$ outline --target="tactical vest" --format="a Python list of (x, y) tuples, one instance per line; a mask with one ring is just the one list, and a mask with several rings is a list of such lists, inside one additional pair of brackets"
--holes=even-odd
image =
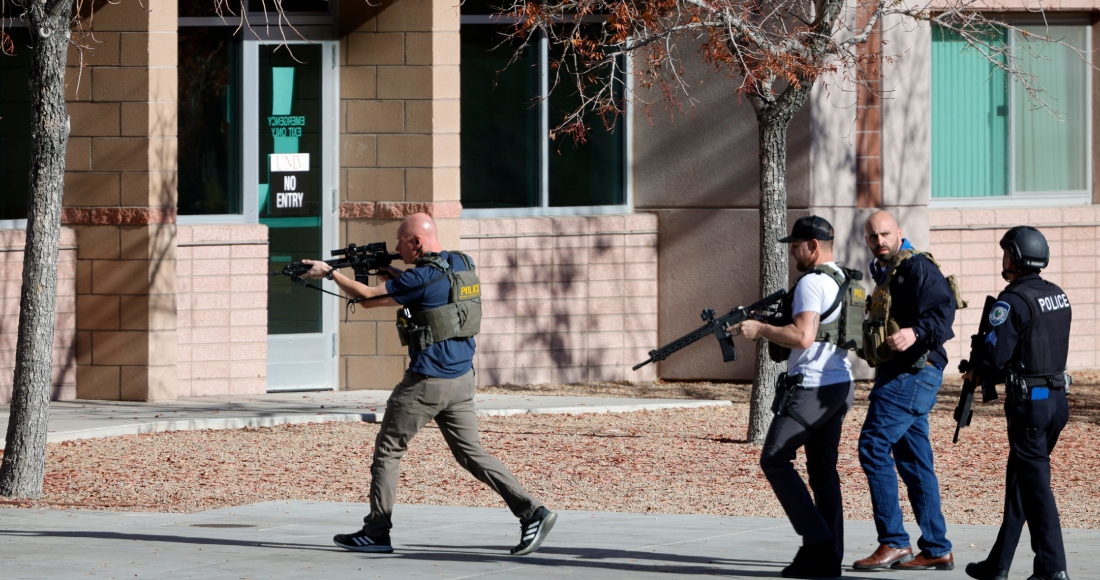
[[(440, 271), (450, 282), (449, 303), (432, 309), (413, 311), (407, 308), (400, 308), (397, 313), (397, 330), (401, 344), (422, 350), (435, 343), (454, 338), (469, 338), (479, 333), (481, 318), (480, 282), (475, 273), (475, 266), (469, 256), (461, 252), (451, 251), (452, 259), (461, 259), (466, 267), (464, 271), (456, 271), (449, 262), (437, 254), (426, 254), (415, 262), (416, 266), (428, 266)], [(436, 283), (434, 279), (426, 284)]]
[[(889, 360), (897, 353), (886, 344), (887, 338), (901, 329), (891, 316), (892, 297), (890, 287), (897, 270), (903, 262), (918, 254), (924, 255), (939, 270), (939, 264), (930, 253), (913, 250), (901, 250), (893, 258), (887, 268), (881, 283), (877, 284), (866, 304), (866, 318), (863, 323), (863, 341), (862, 348), (857, 350), (857, 355), (873, 367)], [(962, 297), (958, 282), (954, 274), (945, 277), (958, 309), (966, 308), (967, 302)]]
[[(821, 274), (829, 276), (839, 287), (837, 295), (831, 306), (819, 316), (822, 321), (826, 319), (839, 307), (841, 311), (836, 319), (830, 322), (819, 323), (815, 341), (832, 343), (842, 349), (858, 351), (862, 346), (862, 325), (866, 299), (866, 292), (857, 281), (862, 279), (862, 272), (843, 268), (838, 271), (820, 264), (807, 271), (784, 297), (781, 306), (782, 312), (778, 322), (784, 325), (793, 323), (793, 302), (794, 292), (802, 278), (812, 274)], [(768, 341), (769, 356), (773, 361), (782, 362), (789, 358), (792, 349)]]
[(1009, 286), (1004, 292), (1015, 294), (1023, 299), (1030, 309), (1031, 321), (1025, 329), (1018, 329), (1019, 335), (1016, 351), (1010, 364), (1011, 370), (1020, 377), (1042, 377), (1062, 374), (1066, 370), (1072, 314), (1070, 304), (1063, 290), (1056, 285), (1037, 276)]

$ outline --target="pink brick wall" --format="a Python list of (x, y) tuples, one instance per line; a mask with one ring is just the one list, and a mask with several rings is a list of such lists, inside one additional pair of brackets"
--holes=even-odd
[(1100, 237), (1100, 209), (1095, 206), (1075, 206), (1062, 208), (998, 209), (965, 210), (955, 209), (930, 209), (930, 249), (946, 273), (954, 273), (959, 277), (964, 297), (970, 304), (969, 308), (959, 311), (954, 327), (956, 338), (945, 345), (950, 361), (957, 361), (969, 356), (969, 338), (977, 329), (985, 295), (997, 295), (1006, 285), (1000, 277), (1002, 254), (998, 242), (1008, 228), (1018, 225), (1030, 225), (1040, 229), (1047, 239), (1051, 249), (1050, 265), (1043, 272), (1043, 277), (1061, 286), (1066, 292), (1073, 310), (1069, 361), (1069, 369), (1091, 369), (1100, 367), (1098, 352), (1097, 305), (1100, 300), (1100, 255), (1097, 248)]
[[(73, 400), (76, 395), (76, 327), (75, 314), (76, 276), (76, 236), (72, 229), (63, 228), (61, 232), (60, 249), (58, 259), (56, 313), (51, 400)], [(13, 385), (18, 332), (19, 310), (25, 238), (25, 230), (0, 230), (0, 319), (0, 404), (10, 403)]]
[(480, 384), (642, 380), (656, 380), (655, 364), (634, 373), (630, 367), (648, 356), (648, 351), (657, 345), (657, 216), (650, 214), (612, 216), (478, 219), (461, 219), (461, 249), (474, 257), (482, 284), (483, 319), (475, 361)]
[(177, 313), (178, 341), (178, 396), (192, 396), (257, 394), (266, 392), (267, 286), (268, 251), (266, 226), (243, 225), (179, 225), (178, 232), (177, 267), (178, 291)]

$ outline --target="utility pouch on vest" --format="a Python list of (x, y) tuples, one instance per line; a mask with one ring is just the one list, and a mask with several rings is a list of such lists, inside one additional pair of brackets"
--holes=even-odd
[(464, 261), (467, 270), (457, 271), (436, 255), (424, 257), (417, 261), (418, 265), (427, 264), (441, 271), (443, 275), (449, 278), (450, 290), (447, 304), (436, 308), (412, 312), (407, 308), (399, 309), (397, 315), (397, 330), (402, 345), (422, 350), (432, 344), (454, 338), (470, 338), (480, 333), (481, 311), (480, 282), (476, 275), (472, 259), (460, 252), (450, 252)]
[[(863, 315), (866, 304), (866, 292), (858, 282), (863, 277), (861, 272), (845, 268), (839, 273), (831, 269), (818, 267), (812, 270), (830, 276), (839, 286), (838, 294), (833, 304), (822, 314), (815, 342), (829, 342), (842, 349), (859, 351), (863, 344)], [(837, 318), (830, 322), (824, 322), (837, 308), (841, 309)]]

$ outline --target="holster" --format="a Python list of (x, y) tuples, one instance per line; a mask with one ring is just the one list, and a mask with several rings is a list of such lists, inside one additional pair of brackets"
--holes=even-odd
[(779, 375), (776, 382), (775, 393), (771, 409), (776, 417), (785, 416), (790, 416), (808, 428), (801, 418), (790, 413), (790, 406), (793, 399), (793, 395), (801, 386), (804, 376), (801, 372), (794, 375), (790, 375), (785, 372)]

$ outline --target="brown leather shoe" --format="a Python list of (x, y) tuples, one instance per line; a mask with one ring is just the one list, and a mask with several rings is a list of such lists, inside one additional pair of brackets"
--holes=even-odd
[(907, 562), (913, 559), (912, 551), (911, 547), (900, 548), (894, 548), (885, 544), (881, 544), (872, 555), (867, 558), (855, 561), (853, 564), (853, 569), (862, 570), (881, 569), (900, 562)]
[(921, 551), (917, 556), (906, 562), (896, 562), (890, 567), (899, 570), (953, 570), (954, 566), (952, 553), (948, 553), (940, 557), (933, 557), (926, 551)]

